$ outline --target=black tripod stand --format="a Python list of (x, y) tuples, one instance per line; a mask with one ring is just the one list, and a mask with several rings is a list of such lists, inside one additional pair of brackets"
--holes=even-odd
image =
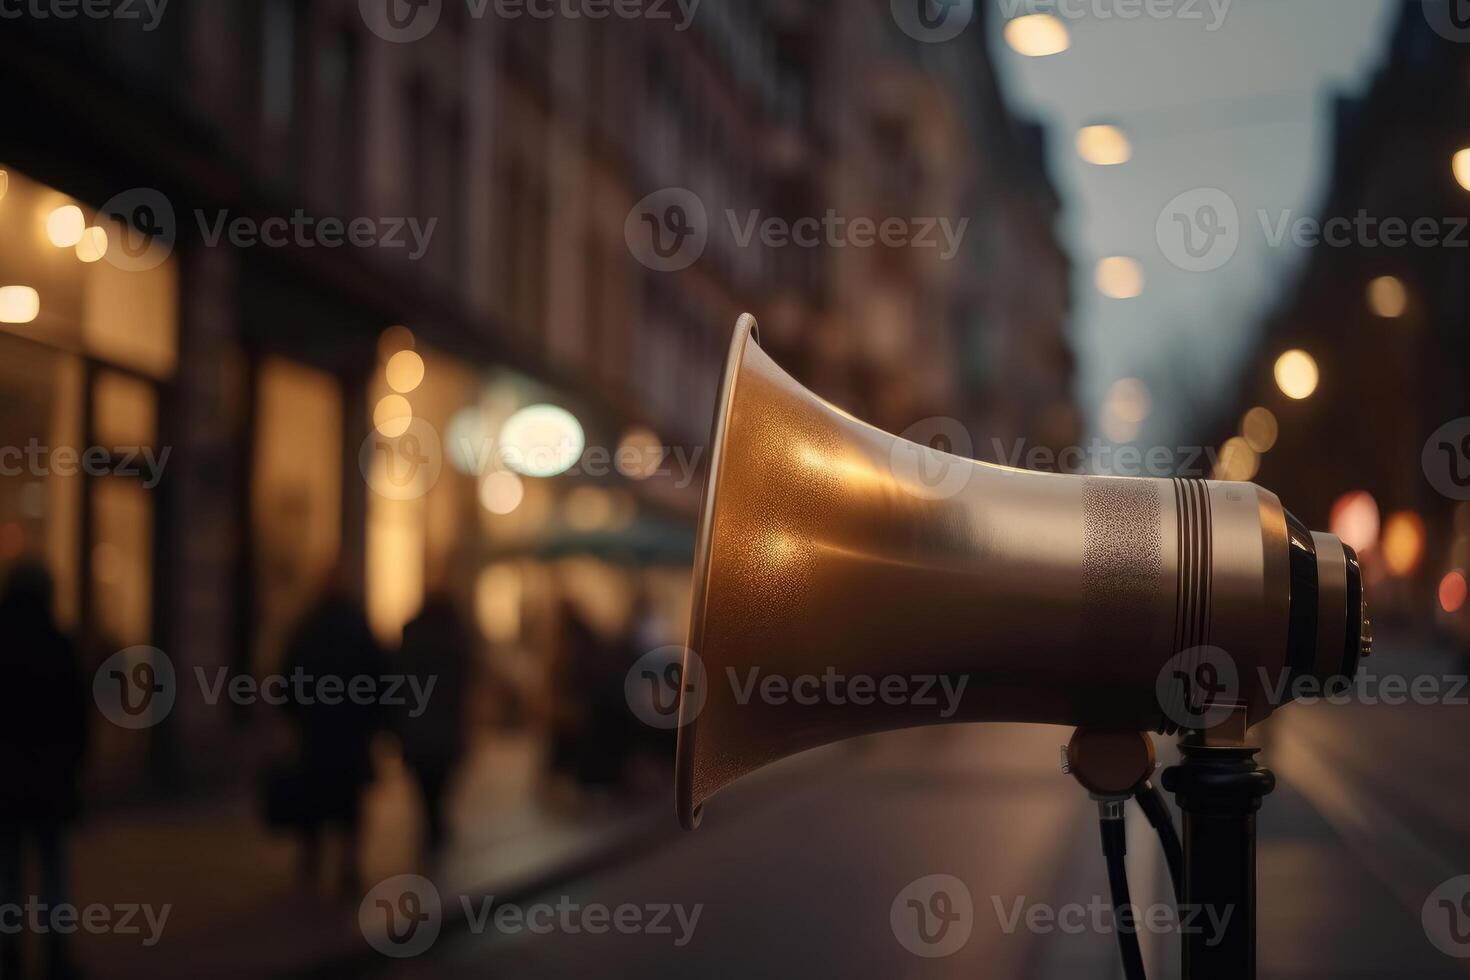
[(1145, 980), (1124, 865), (1123, 805), (1130, 796), (1136, 799), (1158, 832), (1171, 868), (1182, 935), (1184, 980), (1254, 980), (1256, 973), (1256, 815), (1263, 798), (1274, 789), (1275, 775), (1255, 764), (1257, 748), (1245, 745), (1243, 729), (1237, 738), (1216, 733), (1191, 735), (1181, 740), (1182, 763), (1163, 772), (1163, 786), (1175, 795), (1184, 817), (1183, 853), (1167, 806), (1151, 781), (1154, 765), (1153, 744), (1146, 734), (1078, 729), (1067, 749), (1067, 770), (1098, 800), (1120, 949), (1128, 980)]

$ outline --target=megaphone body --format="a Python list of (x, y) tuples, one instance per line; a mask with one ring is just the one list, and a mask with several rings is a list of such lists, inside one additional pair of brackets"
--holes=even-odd
[(753, 317), (738, 324), (721, 384), (701, 513), (681, 702), (676, 787), (680, 820), (692, 828), (707, 797), (742, 775), (787, 755), (849, 737), (890, 729), (951, 722), (1027, 722), (1164, 732), (1186, 727), (1205, 693), (1256, 724), (1302, 676), (1324, 683), (1353, 675), (1368, 642), (1356, 557), (1337, 538), (1304, 529), (1270, 492), (1249, 483), (1042, 474), (975, 462), (884, 433), (804, 390), (759, 347)]

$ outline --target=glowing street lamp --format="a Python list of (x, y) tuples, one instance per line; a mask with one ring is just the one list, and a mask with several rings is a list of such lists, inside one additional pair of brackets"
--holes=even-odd
[(1135, 298), (1142, 294), (1144, 286), (1144, 277), (1141, 265), (1134, 259), (1122, 256), (1106, 257), (1098, 263), (1095, 275), (1096, 286), (1101, 294), (1109, 298), (1122, 300)]

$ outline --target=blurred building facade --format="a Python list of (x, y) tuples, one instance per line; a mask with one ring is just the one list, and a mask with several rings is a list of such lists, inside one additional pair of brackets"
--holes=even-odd
[[(9, 20), (0, 36), (0, 80), (30, 93), (7, 118), (0, 220), (22, 232), (0, 241), (0, 284), (34, 287), (40, 312), (0, 332), (6, 444), (150, 449), (166, 461), (154, 486), (109, 451), (101, 476), (4, 478), (5, 560), (40, 552), (60, 575), (62, 608), (99, 657), (135, 643), (164, 648), (180, 673), (274, 671), (287, 630), (334, 566), (361, 584), (374, 629), (390, 644), (429, 590), (444, 583), (474, 610), (496, 670), (547, 698), (558, 603), (572, 595), (598, 626), (616, 631), (641, 593), (651, 597), (671, 642), (678, 642), (698, 475), (720, 369), (735, 316), (753, 310), (776, 357), (841, 406), (896, 431), (928, 415), (953, 415), (975, 434), (1061, 443), (1076, 439), (1066, 332), (1068, 267), (1052, 228), (1059, 202), (1044, 173), (1038, 134), (1007, 113), (988, 60), (982, 23), (947, 45), (923, 45), (897, 30), (885, 3), (706, 2), (683, 31), (675, 21), (477, 16), (449, 2), (437, 27), (416, 43), (391, 43), (369, 31), (357, 0), (177, 2), (152, 31), (121, 20)], [(145, 733), (107, 732), (100, 792), (126, 792), (150, 765), (187, 778), (229, 768), (242, 715), (183, 698), (165, 722)], [(758, 210), (769, 217), (968, 218), (958, 249), (740, 247), (726, 218)], [(507, 478), (489, 492), (479, 450), (515, 410), (543, 402), (571, 409), (604, 462), (554, 479)], [(404, 386), (390, 384), (389, 357), (411, 346), (424, 374), (403, 396), (443, 442), (443, 472), (426, 493), (401, 499), (373, 490), (375, 411)], [(649, 193), (682, 185), (708, 204), (711, 245), (696, 264), (659, 273), (634, 261), (624, 235), (631, 208)], [(228, 242), (235, 220), (396, 224), (403, 246), (335, 247), (289, 235), (280, 247)], [(109, 233), (113, 257), (89, 262), (46, 227), (66, 205)], [(606, 463), (628, 440), (670, 446), (662, 476)], [(173, 235), (147, 238), (165, 206), (173, 210)], [(405, 219), (434, 229), (419, 257)]]
[[(1364, 96), (1338, 100), (1328, 190), (1316, 218), (1354, 228), (1341, 248), (1326, 242), (1313, 249), (1265, 327), (1262, 346), (1246, 372), (1240, 400), (1225, 424), (1229, 435), (1253, 406), (1266, 407), (1276, 418), (1280, 434), (1259, 458), (1257, 480), (1275, 491), (1311, 526), (1345, 529), (1354, 537), (1385, 606), (1422, 613), (1434, 603), (1435, 587), (1449, 569), (1470, 564), (1470, 513), (1430, 484), (1420, 453), (1433, 432), (1452, 420), (1470, 415), (1470, 282), (1465, 275), (1470, 188), (1457, 181), (1453, 160), (1470, 142), (1466, 120), (1470, 105), (1470, 49), (1436, 29), (1434, 12), (1414, 1), (1404, 4), (1384, 64)], [(1296, 348), (1315, 359), (1321, 376), (1312, 397), (1297, 401), (1283, 395), (1273, 376), (1277, 358)], [(1393, 219), (1412, 230), (1418, 222), (1429, 221), (1434, 243), (1420, 244), (1402, 234), (1395, 245), (1383, 223)], [(1408, 515), (1387, 562), (1384, 533), (1395, 515)], [(1439, 12), (1441, 25), (1451, 25), (1446, 5)], [(1411, 533), (1415, 517), (1422, 521), (1423, 534)]]

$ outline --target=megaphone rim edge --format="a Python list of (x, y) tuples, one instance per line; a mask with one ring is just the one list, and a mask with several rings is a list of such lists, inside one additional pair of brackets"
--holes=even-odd
[[(714, 519), (728, 419), (735, 399), (736, 389), (747, 343), (752, 340), (759, 346), (759, 329), (757, 319), (751, 313), (743, 313), (737, 321), (722, 375), (710, 441), (710, 467), (701, 497), (693, 573), (690, 619), (686, 640), (683, 679), (689, 676), (689, 656), (697, 653), (704, 629)], [(702, 806), (695, 806), (693, 795), (695, 730), (698, 717), (684, 717), (689, 703), (681, 692), (676, 743), (676, 773), (675, 784), (676, 806), (679, 822), (687, 830), (697, 829), (702, 815)]]

